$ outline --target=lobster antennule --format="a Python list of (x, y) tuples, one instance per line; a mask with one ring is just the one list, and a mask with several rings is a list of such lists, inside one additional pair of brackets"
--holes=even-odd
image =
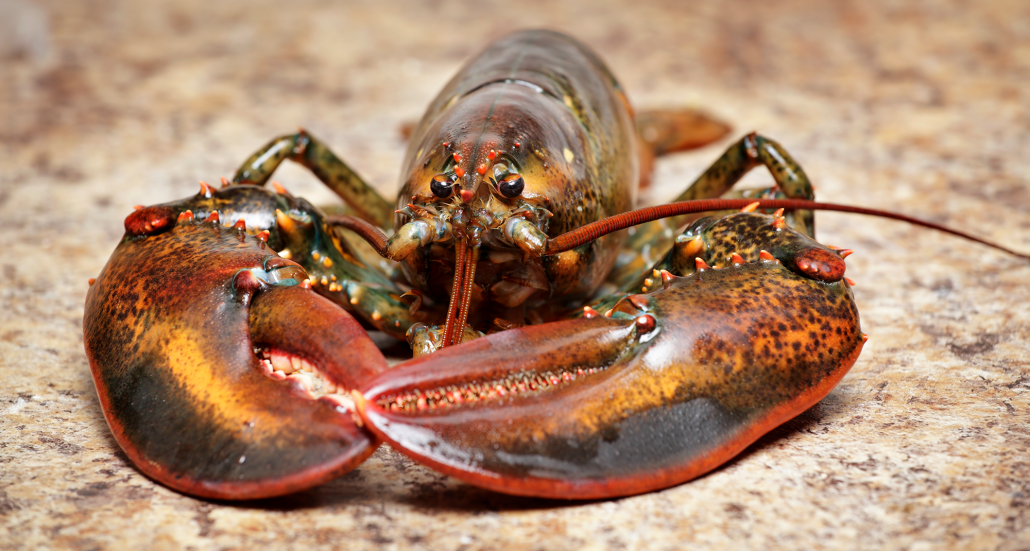
[(442, 343), (442, 347), (450, 346), (455, 328), (455, 308), (462, 302), (458, 299), (463, 288), (463, 277), (465, 270), (465, 258), (468, 248), (466, 242), (461, 239), (457, 239), (455, 246), (455, 254), (454, 277), (452, 285), (451, 298), (448, 307), (443, 339)]
[(795, 199), (748, 199), (712, 199), (684, 201), (644, 208), (622, 213), (591, 223), (548, 240), (545, 255), (553, 255), (567, 251), (611, 233), (654, 220), (694, 213), (745, 208), (757, 204), (757, 208), (781, 209), (824, 210), (866, 215), (897, 220), (946, 233), (990, 247), (1030, 261), (1030, 255), (1013, 250), (1006, 247), (942, 225), (893, 212), (854, 206)]
[(471, 297), (480, 249), (478, 245), (470, 247), (466, 240), (461, 240), (456, 243), (454, 279), (441, 348), (462, 343), (465, 325), (467, 321), (470, 307)]
[[(467, 321), (469, 312), (473, 285), (481, 246), (477, 245), (469, 249), (466, 254), (466, 264), (463, 276), (463, 284), (458, 312), (458, 318), (456, 324), (457, 328), (456, 335), (464, 336), (464, 328)], [(462, 338), (458, 337), (456, 342), (452, 342), (447, 344), (460, 344)], [(457, 297), (452, 297), (452, 302)]]

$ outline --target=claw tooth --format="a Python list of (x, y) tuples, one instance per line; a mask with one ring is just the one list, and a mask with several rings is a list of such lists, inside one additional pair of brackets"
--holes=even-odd
[(133, 208), (136, 212), (137, 211), (144, 209), (146, 207), (143, 205), (134, 205)]
[(843, 278), (847, 281), (850, 286), (856, 286), (856, 285), (855, 281), (847, 277)]
[(220, 182), (222, 187), (224, 188), (229, 186), (230, 182), (227, 178), (223, 176), (224, 177), (220, 177)]
[(273, 180), (271, 183), (276, 192), (282, 195), (291, 195), (279, 182)]
[(653, 269), (652, 272), (652, 277), (656, 279), (659, 278), (660, 278), (660, 271), (657, 269)]
[(296, 372), (287, 377), (287, 378), (296, 382), (307, 392), (310, 393), (315, 389), (315, 382), (313, 377), (310, 373)]
[(270, 235), (270, 233), (267, 229), (263, 231), (259, 232), (255, 237), (260, 241), (264, 243), (266, 243), (267, 242)]
[(773, 261), (776, 259), (769, 252), (765, 250), (761, 250), (759, 254), (760, 259), (764, 261)]
[(604, 313), (604, 316), (610, 318), (613, 312), (613, 309), (610, 309)]
[(245, 231), (246, 229), (246, 224), (244, 219), (240, 218), (233, 226), (234, 229), (241, 231)]
[(91, 287), (95, 282), (95, 278), (89, 278), (88, 283)]
[(177, 219), (177, 223), (192, 222), (194, 218), (193, 214), (191, 210), (187, 210), (179, 214)]
[[(651, 278), (646, 278), (643, 283), (644, 287), (649, 287), (653, 286), (654, 282), (655, 281)], [(661, 276), (660, 272), (655, 274), (655, 278), (657, 278), (661, 277)]]
[(847, 258), (849, 256), (854, 253), (854, 251), (850, 249), (839, 249), (841, 250), (837, 250), (838, 254), (843, 258)]
[(211, 222), (215, 223), (219, 222), (219, 215), (217, 211), (212, 211), (208, 217), (203, 221), (206, 222)]
[(732, 264), (737, 265), (741, 265), (745, 263), (744, 259), (737, 253), (735, 251), (733, 254), (732, 252), (730, 259)]
[(774, 218), (779, 218), (783, 217), (784, 210), (785, 209), (781, 208), (777, 210), (773, 213)]
[(703, 270), (709, 269), (710, 267), (703, 259), (699, 258), (695, 258), (696, 269), (700, 271)]
[(868, 340), (869, 336), (866, 334), (862, 333), (861, 336), (863, 342), (865, 342)]
[(589, 306), (583, 306), (583, 318), (591, 319), (600, 316), (600, 313), (595, 310)]
[(278, 353), (271, 353), (269, 360), (274, 369), (280, 371), (285, 374), (291, 374), (296, 371), (289, 357)]
[(756, 210), (760, 204), (759, 202), (754, 202), (742, 208), (740, 212), (745, 213), (752, 212)]
[(778, 217), (780, 218), (775, 218), (771, 225), (778, 230), (783, 230), (786, 226), (786, 221), (784, 217)]
[(677, 277), (670, 272), (666, 270), (661, 270), (661, 277), (664, 287), (668, 287), (669, 283)]

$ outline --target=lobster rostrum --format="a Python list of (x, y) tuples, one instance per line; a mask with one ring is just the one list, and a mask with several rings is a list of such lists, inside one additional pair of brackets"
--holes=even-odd
[[(865, 343), (843, 259), (852, 252), (815, 242), (812, 209), (830, 209), (892, 217), (967, 236), (901, 215), (815, 202), (811, 184), (789, 154), (773, 141), (752, 133), (734, 144), (672, 204), (633, 211), (636, 190), (648, 180), (654, 156), (710, 143), (729, 132), (726, 126), (694, 111), (633, 113), (617, 82), (594, 54), (571, 38), (550, 31), (529, 31), (503, 38), (468, 63), (437, 97), (411, 135), (397, 204), (385, 201), (318, 140), (303, 131), (275, 139), (251, 157), (219, 190), (202, 182), (200, 194), (177, 202), (138, 208), (125, 221), (126, 234), (88, 292), (83, 323), (85, 348), (106, 418), (117, 441), (140, 470), (164, 485), (196, 496), (235, 499), (275, 496), (311, 487), (355, 468), (383, 441), (423, 464), (482, 487), (513, 494), (580, 499), (628, 495), (672, 486), (713, 470), (770, 430), (821, 400), (851, 368)], [(274, 191), (262, 187), (286, 158), (305, 165), (347, 203), (347, 214), (328, 214), (273, 183)], [(364, 331), (370, 328), (409, 342), (416, 357), (391, 368)], [(749, 169), (768, 166), (777, 184), (766, 190), (739, 192), (730, 189)], [(695, 219), (691, 213), (720, 211), (718, 215)], [(648, 251), (665, 251), (657, 263)]]

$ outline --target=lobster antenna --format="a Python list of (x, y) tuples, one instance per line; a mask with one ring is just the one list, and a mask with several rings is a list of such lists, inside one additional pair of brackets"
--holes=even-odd
[(854, 206), (795, 199), (704, 199), (678, 202), (639, 209), (619, 214), (591, 223), (548, 240), (545, 254), (552, 255), (567, 251), (608, 234), (640, 224), (664, 218), (694, 213), (744, 208), (756, 204), (756, 208), (779, 209), (825, 210), (867, 215), (897, 220), (946, 233), (990, 247), (1030, 261), (1030, 255), (1018, 252), (1003, 246), (945, 226), (892, 212)]

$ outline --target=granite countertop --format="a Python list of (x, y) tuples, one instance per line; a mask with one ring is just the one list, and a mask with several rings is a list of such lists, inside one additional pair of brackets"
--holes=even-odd
[[(509, 497), (477, 489), (414, 464), (385, 446), (356, 470), (324, 486), (285, 498), (247, 503), (211, 502), (180, 495), (146, 479), (128, 463), (104, 423), (83, 350), (81, 328), (85, 291), (122, 235), (122, 221), (134, 205), (163, 202), (195, 193), (198, 180), (218, 181), (269, 138), (302, 126), (319, 136), (388, 195), (394, 193), (403, 145), (397, 127), (415, 118), (462, 62), (493, 38), (516, 28), (545, 26), (570, 32), (596, 48), (623, 82), (636, 106), (700, 106), (735, 126), (731, 139), (661, 162), (648, 202), (671, 199), (733, 140), (754, 128), (779, 141), (804, 165), (823, 200), (887, 208), (942, 222), (1030, 252), (1030, 3), (1009, 1), (908, 3), (891, 1), (627, 2), (408, 3), (391, 1), (288, 5), (277, 2), (0, 1), (0, 217), (6, 230), (0, 268), (0, 549), (197, 548), (496, 548), (1027, 549), (1030, 538), (1030, 262), (906, 224), (841, 214), (818, 214), (820, 240), (859, 251), (847, 261), (868, 342), (855, 367), (821, 403), (763, 438), (721, 469), (679, 487), (620, 500), (572, 503)], [(306, 171), (292, 165), (276, 174), (294, 193), (324, 204), (334, 200)], [(772, 179), (757, 169), (746, 182), (762, 186)]]

